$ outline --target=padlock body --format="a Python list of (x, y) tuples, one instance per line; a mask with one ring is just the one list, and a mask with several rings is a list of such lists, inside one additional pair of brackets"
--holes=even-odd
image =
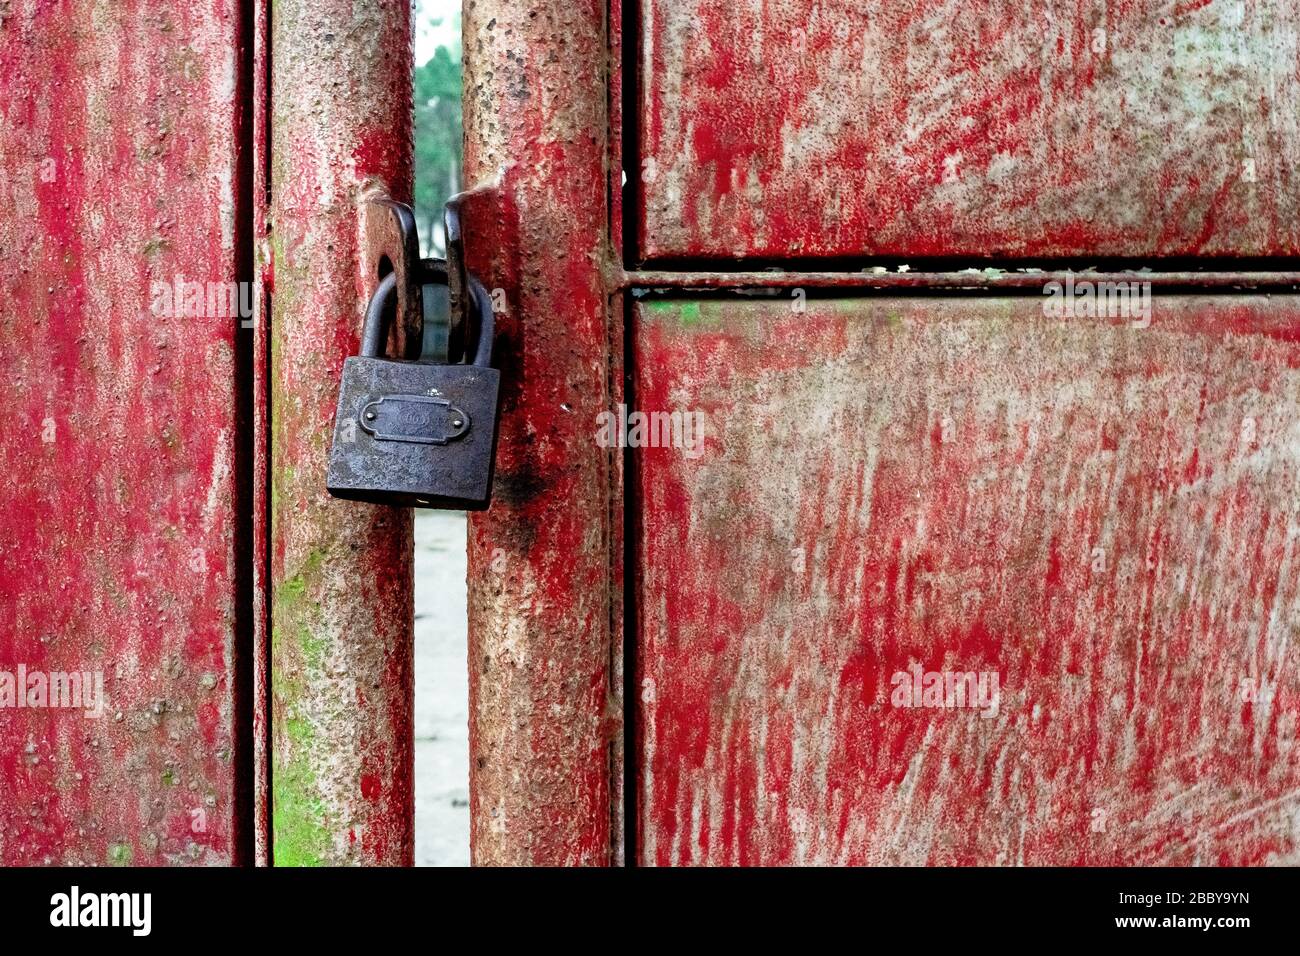
[(500, 373), (494, 368), (471, 365), (446, 365), (352, 356), (345, 360), (327, 478), (327, 490), (336, 497), (380, 504), (461, 510), (483, 510), (490, 504), (496, 440)]

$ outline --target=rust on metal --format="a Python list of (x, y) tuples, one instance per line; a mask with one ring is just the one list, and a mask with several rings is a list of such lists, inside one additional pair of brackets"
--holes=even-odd
[(1091, 0), (1056, 6), (1021, 1), (809, 0), (647, 0), (642, 4), (640, 125), (642, 146), (639, 168), (641, 253), (650, 259), (684, 257), (960, 256), (978, 258), (1093, 256), (1288, 256), (1300, 253), (1300, 128), (1287, 119), (1300, 112), (1300, 14), (1293, 0), (1171, 3), (1164, 0)]
[(240, 5), (226, 0), (188, 5), (10, 0), (0, 12), (0, 399), (6, 422), (0, 433), (0, 776), (0, 863), (20, 864), (227, 864), (247, 861), (246, 747), (247, 599), (248, 445), (242, 411), (247, 383), (241, 332), (228, 293), (245, 274), (240, 176), (246, 127)]
[(891, 271), (883, 269), (854, 272), (758, 271), (719, 272), (706, 270), (691, 272), (657, 270), (611, 271), (610, 287), (623, 289), (708, 290), (811, 289), (839, 291), (848, 294), (864, 291), (908, 292), (927, 290), (1013, 292), (1040, 292), (1047, 283), (1085, 282), (1131, 285), (1149, 283), (1153, 289), (1210, 292), (1248, 291), (1253, 292), (1294, 291), (1300, 288), (1300, 271), (1185, 271), (1163, 272), (1142, 271), (1040, 270)]
[[(704, 441), (691, 453), (668, 445), (638, 448), (637, 723), (639, 861), (652, 864), (1258, 864), (1300, 862), (1300, 676), (1291, 646), (1300, 623), (1300, 432), (1300, 301), (1294, 296), (1154, 296), (1149, 315), (1122, 319), (1051, 318), (1037, 297), (879, 297), (800, 301), (789, 293), (777, 301), (670, 299), (637, 306), (634, 375), (637, 406), (702, 414)], [(949, 676), (972, 675), (964, 698), (946, 689)]]
[(609, 326), (603, 277), (608, 217), (606, 168), (607, 104), (605, 4), (599, 0), (545, 0), (524, 5), (503, 0), (477, 0), (467, 6), (464, 18), (466, 181), (478, 187), (461, 204), (468, 264), (497, 300), (497, 356), (502, 373), (503, 407), (492, 509), (471, 517), (469, 550), (471, 834), (473, 859), (478, 864), (607, 864), (611, 857), (610, 767), (619, 721), (611, 680), (610, 452), (592, 442), (592, 421), (609, 404)]
[(271, 339), (272, 788), (273, 859), (276, 865), (355, 864), (405, 865), (413, 862), (412, 725), (412, 528), (409, 510), (337, 501), (325, 491), (326, 460), (343, 361), (358, 348), (363, 307), (379, 278), (364, 263), (358, 220), (373, 189), (407, 202), (411, 191), (411, 33), (409, 4), (401, 0), (280, 0), (272, 15), (271, 148), (271, 232), (274, 260)]
[(384, 354), (410, 359), (419, 358), (423, 320), (420, 309), (420, 279), (418, 236), (410, 207), (396, 201), (384, 194), (380, 188), (373, 186), (361, 205), (358, 216), (360, 267), (360, 275), (378, 280), (390, 272), (396, 276), (396, 295), (395, 318), (390, 334), (392, 345)]
[(253, 861), (256, 866), (271, 865), (270, 803), (270, 604), (268, 591), (270, 576), (270, 337), (270, 296), (274, 275), (268, 231), (269, 177), (269, 50), (270, 8), (268, 0), (258, 0), (253, 6), (251, 64), (250, 142), (243, 147), (251, 150), (251, 219), (255, 291), (253, 320), (252, 495), (252, 560), (253, 604), (251, 668), (252, 672), (252, 727)]

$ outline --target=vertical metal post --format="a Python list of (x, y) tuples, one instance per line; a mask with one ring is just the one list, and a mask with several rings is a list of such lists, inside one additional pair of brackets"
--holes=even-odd
[(269, 598), (270, 510), (269, 458), (270, 448), (270, 299), (269, 292), (273, 273), (268, 238), (269, 218), (269, 52), (270, 0), (257, 0), (246, 11), (248, 27), (246, 54), (251, 70), (246, 107), (250, 140), (243, 145), (252, 164), (249, 173), (253, 281), (255, 285), (253, 305), (252, 407), (249, 426), (252, 433), (252, 601), (251, 704), (252, 812), (253, 864), (267, 867), (271, 860), (270, 817), (270, 602)]
[(503, 410), (493, 506), (471, 520), (469, 558), (472, 854), (476, 864), (559, 865), (609, 863), (611, 848), (610, 765), (620, 719), (611, 692), (611, 453), (595, 444), (596, 415), (608, 406), (611, 343), (603, 265), (608, 258), (606, 4), (601, 0), (476, 0), (465, 7), (465, 181), (478, 191), (466, 201), (464, 227), (469, 262), (497, 297), (497, 360), (503, 371)]
[(274, 263), (271, 341), (272, 856), (276, 865), (356, 864), (407, 865), (413, 863), (412, 636), (412, 525), (409, 510), (334, 501), (325, 492), (325, 466), (342, 362), (357, 346), (364, 303), (378, 276), (361, 274), (358, 209), (364, 192), (377, 186), (399, 200), (409, 200), (411, 188), (411, 26), (408, 0), (278, 0), (271, 13), (271, 235)]

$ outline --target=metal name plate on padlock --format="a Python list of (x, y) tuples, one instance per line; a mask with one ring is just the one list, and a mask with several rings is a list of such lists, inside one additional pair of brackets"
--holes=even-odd
[(396, 281), (391, 273), (381, 282), (367, 308), (360, 355), (345, 359), (326, 486), (335, 497), (381, 504), (443, 509), (484, 510), (490, 503), (498, 422), (500, 373), (490, 365), (493, 339), (493, 310), (489, 295), (478, 280), (468, 276), (469, 292), (479, 321), (477, 353), (472, 364), (447, 364), (389, 359), (381, 354), (388, 336), (385, 318), (395, 297)]

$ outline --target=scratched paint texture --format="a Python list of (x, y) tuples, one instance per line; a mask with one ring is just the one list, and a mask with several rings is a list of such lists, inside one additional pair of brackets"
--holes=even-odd
[[(801, 316), (785, 302), (671, 301), (643, 303), (637, 312), (635, 390), (640, 409), (701, 409), (706, 415), (707, 450), (694, 462), (672, 448), (641, 448), (635, 477), (641, 508), (638, 671), (639, 859), (654, 864), (1259, 864), (1300, 862), (1300, 682), (1295, 638), (1300, 625), (1300, 301), (1292, 297), (1156, 298), (1152, 326), (1043, 318), (1039, 299), (954, 297), (811, 301)], [(891, 706), (892, 676), (919, 664), (925, 671), (997, 671), (1002, 689), (998, 714)]]
[(0, 670), (103, 671), (106, 715), (88, 720), (78, 710), (0, 708), (0, 863), (19, 864), (216, 864), (242, 861), (236, 673), (246, 664), (239, 640), (239, 509), (245, 509), (236, 322), (229, 318), (155, 317), (150, 282), (232, 281), (238, 277), (239, 29), (238, 5), (222, 0), (184, 5), (13, 0), (0, 5), (0, 406), (6, 410), (0, 453)]
[(1047, 5), (1013, 0), (879, 0), (644, 0), (641, 45), (641, 254), (648, 257), (988, 256), (1249, 256), (1300, 252), (1297, 164), (1300, 148), (1300, 9), (1290, 0), (1075, 0)]
[(411, 45), (409, 5), (401, 0), (277, 0), (271, 15), (271, 238), (274, 258), (271, 341), (271, 563), (272, 855), (275, 865), (409, 865), (413, 862), (412, 621), (412, 530), (410, 510), (338, 501), (325, 492), (325, 472), (342, 364), (358, 347), (364, 304), (378, 277), (359, 275), (358, 206), (371, 187), (382, 187), (395, 199), (409, 201), (411, 184)]
[(492, 509), (471, 516), (469, 548), (471, 815), (472, 859), (479, 865), (604, 865), (611, 860), (610, 767), (622, 720), (611, 682), (611, 453), (595, 445), (593, 422), (610, 395), (610, 330), (601, 269), (607, 258), (605, 10), (603, 0), (542, 0), (525, 4), (500, 0), (471, 0), (465, 7), (465, 179), (476, 188), (462, 214), (468, 259), (488, 288), (500, 290), (504, 308), (496, 317), (496, 363), (502, 370), (502, 418)]
[(251, 655), (252, 806), (253, 864), (267, 867), (271, 860), (270, 813), (270, 600), (268, 591), (270, 542), (270, 438), (270, 289), (274, 273), (268, 234), (269, 164), (269, 0), (259, 0), (253, 5), (249, 39), (251, 108), (247, 121), (250, 138), (252, 200), (249, 212), (254, 248), (253, 263), (255, 283), (252, 375), (253, 407), (250, 425), (253, 442), (252, 465), (252, 646)]

